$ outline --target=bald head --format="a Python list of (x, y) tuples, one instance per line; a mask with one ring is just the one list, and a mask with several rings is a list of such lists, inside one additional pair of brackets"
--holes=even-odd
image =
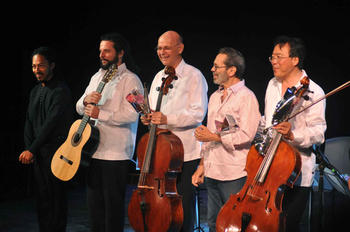
[(183, 42), (183, 40), (181, 36), (175, 31), (170, 31), (172, 30), (168, 31), (167, 31), (160, 36), (159, 39), (166, 39), (171, 41), (176, 44), (182, 44)]
[(167, 31), (160, 36), (158, 40), (157, 53), (160, 60), (165, 66), (170, 66), (176, 68), (179, 63), (181, 62), (182, 58), (181, 54), (182, 54), (184, 47), (182, 38), (177, 32), (173, 31)]

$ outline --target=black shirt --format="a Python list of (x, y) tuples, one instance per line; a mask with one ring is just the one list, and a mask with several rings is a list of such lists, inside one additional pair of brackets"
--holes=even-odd
[(45, 145), (51, 145), (57, 147), (63, 143), (68, 134), (68, 132), (73, 120), (73, 111), (74, 113), (73, 103), (70, 90), (63, 81), (54, 78), (45, 83), (45, 87), (40, 83), (31, 90), (24, 131), (24, 140), (26, 149), (33, 153), (34, 157), (41, 147)]

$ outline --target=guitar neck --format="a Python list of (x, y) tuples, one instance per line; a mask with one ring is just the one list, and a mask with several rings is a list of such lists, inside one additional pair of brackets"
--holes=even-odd
[(106, 84), (105, 82), (101, 81), (98, 86), (96, 90), (98, 93), (102, 93), (103, 90)]
[[(86, 126), (90, 119), (90, 116), (89, 116), (85, 114), (84, 115), (80, 124), (78, 128), (77, 133), (81, 136)], [(98, 93), (102, 93), (103, 90), (106, 84), (105, 82), (101, 81), (98, 86), (96, 90)]]
[(77, 131), (78, 135), (81, 136), (86, 126), (90, 119), (91, 118), (87, 115), (85, 113), (80, 124)]

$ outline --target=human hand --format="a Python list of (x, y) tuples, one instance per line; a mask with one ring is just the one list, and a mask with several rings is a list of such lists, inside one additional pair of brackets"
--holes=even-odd
[(221, 140), (220, 136), (214, 133), (210, 132), (208, 128), (203, 125), (197, 127), (194, 134), (197, 140), (201, 142), (206, 142), (215, 141), (220, 142)]
[(85, 106), (89, 104), (97, 104), (100, 100), (102, 95), (96, 91), (94, 91), (92, 92), (86, 96), (84, 100), (84, 104)]
[(167, 116), (160, 112), (154, 112), (152, 113), (151, 114), (151, 122), (152, 124), (161, 125), (166, 125), (167, 123)]
[(33, 159), (34, 155), (28, 150), (26, 150), (22, 152), (19, 157), (19, 162), (23, 163), (24, 164), (28, 164), (33, 163), (34, 160)]
[(273, 127), (273, 128), (277, 130), (277, 132), (281, 133), (285, 139), (292, 140), (290, 141), (294, 140), (294, 135), (291, 130), (291, 123), (289, 122), (282, 122), (280, 123)]
[(100, 107), (90, 104), (88, 104), (84, 109), (84, 113), (90, 117), (93, 118), (97, 119), (99, 114), (100, 109), (98, 108)]
[(192, 184), (197, 187), (201, 184), (204, 183), (204, 169), (203, 165), (199, 165), (197, 169), (193, 175), (192, 176)]

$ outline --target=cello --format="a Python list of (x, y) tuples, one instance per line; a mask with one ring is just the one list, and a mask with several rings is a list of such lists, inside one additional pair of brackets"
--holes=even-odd
[[(182, 226), (183, 218), (182, 197), (177, 193), (176, 186), (176, 179), (177, 173), (181, 172), (184, 156), (184, 151), (182, 142), (177, 136), (167, 129), (158, 129), (156, 124), (151, 124), (150, 130), (140, 139), (137, 149), (138, 164), (141, 169), (137, 188), (133, 192), (128, 207), (128, 215), (130, 224), (136, 232), (154, 232), (179, 231)], [(164, 73), (169, 75), (162, 80), (162, 84), (160, 88), (155, 111), (160, 111), (162, 97), (168, 93), (169, 88), (172, 88), (172, 81), (177, 79), (174, 68), (166, 66)]]
[[(245, 169), (247, 173), (247, 178), (245, 184), (239, 193), (231, 196), (221, 209), (217, 217), (216, 228), (217, 232), (230, 231), (234, 231), (249, 232), (253, 231), (270, 232), (285, 231), (285, 216), (282, 210), (282, 202), (284, 191), (287, 187), (292, 187), (300, 173), (301, 165), (301, 158), (299, 152), (286, 142), (282, 140), (282, 134), (278, 133), (274, 128), (270, 127), (264, 130), (262, 134), (258, 132), (249, 151)], [(301, 81), (301, 86), (297, 88), (288, 88), (282, 100), (277, 105), (273, 116), (272, 125), (276, 125), (286, 120), (291, 113), (293, 109), (308, 88), (309, 84), (309, 77), (304, 77)]]

